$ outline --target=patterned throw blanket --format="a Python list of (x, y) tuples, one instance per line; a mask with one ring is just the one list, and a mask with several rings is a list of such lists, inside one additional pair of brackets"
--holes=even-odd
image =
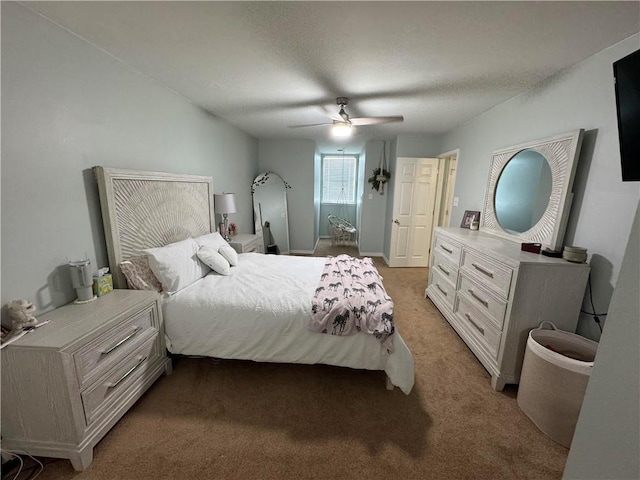
[(374, 335), (390, 352), (394, 352), (393, 335), (395, 329), (393, 321), (393, 300), (387, 295), (382, 283), (382, 279), (370, 258), (357, 259), (344, 254), (337, 257), (328, 257), (312, 302), (312, 313), (310, 321), (310, 330), (335, 335), (352, 335), (361, 331)]

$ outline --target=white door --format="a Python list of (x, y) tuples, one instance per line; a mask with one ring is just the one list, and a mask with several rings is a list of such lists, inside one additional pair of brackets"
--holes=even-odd
[(399, 157), (397, 161), (396, 176), (394, 184), (393, 219), (391, 236), (390, 267), (421, 267), (428, 266), (435, 205), (439, 162), (437, 158), (409, 158)]

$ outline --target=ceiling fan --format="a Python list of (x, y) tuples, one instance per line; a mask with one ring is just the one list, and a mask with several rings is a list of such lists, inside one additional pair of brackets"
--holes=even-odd
[(352, 126), (362, 126), (396, 122), (403, 122), (404, 116), (384, 116), (351, 118), (344, 108), (350, 103), (348, 97), (337, 97), (336, 102), (340, 109), (338, 113), (339, 118), (334, 118), (332, 122), (289, 126), (289, 128), (295, 128), (316, 126), (325, 125), (333, 125), (332, 131), (334, 135), (341, 136), (345, 136), (350, 135)]

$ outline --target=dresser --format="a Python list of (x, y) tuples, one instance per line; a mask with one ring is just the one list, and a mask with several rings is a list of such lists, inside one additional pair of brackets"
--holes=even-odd
[(254, 234), (238, 234), (230, 238), (229, 244), (239, 253), (248, 253), (253, 252), (260, 253), (264, 253), (264, 248), (261, 236)]
[(425, 294), (434, 304), (490, 374), (492, 378), (491, 383), (495, 390), (502, 390), (506, 383), (518, 383), (529, 331), (545, 320), (553, 322), (559, 329), (574, 332), (578, 321), (589, 273), (588, 265), (521, 251), (519, 243), (482, 232), (450, 227), (435, 229), (431, 252), (428, 284)]
[(70, 459), (74, 468), (80, 472), (92, 463), (93, 448), (163, 372), (171, 373), (171, 360), (166, 357), (160, 300), (157, 292), (124, 290), (115, 290), (86, 304), (69, 304), (38, 317), (39, 322), (50, 321), (2, 349), (2, 444), (5, 449), (24, 451), (32, 455)]

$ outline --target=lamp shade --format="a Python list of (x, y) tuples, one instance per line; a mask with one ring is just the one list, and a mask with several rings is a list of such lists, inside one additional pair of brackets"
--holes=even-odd
[(222, 194), (214, 194), (214, 208), (216, 213), (221, 214), (236, 213), (237, 209), (235, 201), (235, 193), (224, 193)]

